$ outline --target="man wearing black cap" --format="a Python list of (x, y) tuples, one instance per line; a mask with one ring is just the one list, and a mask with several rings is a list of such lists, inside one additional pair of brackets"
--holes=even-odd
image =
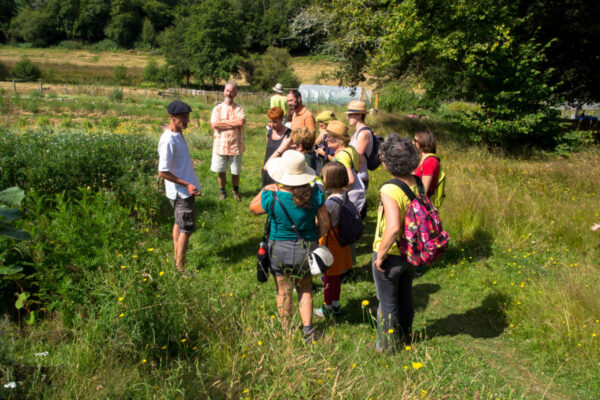
[(165, 179), (165, 191), (174, 209), (175, 223), (173, 229), (174, 255), (177, 271), (185, 272), (185, 255), (191, 233), (195, 230), (194, 205), (194, 196), (199, 196), (201, 187), (196, 176), (187, 144), (183, 136), (182, 131), (187, 128), (191, 106), (179, 100), (175, 100), (168, 105), (167, 110), (170, 115), (170, 123), (161, 136), (158, 146), (159, 160), (158, 175)]

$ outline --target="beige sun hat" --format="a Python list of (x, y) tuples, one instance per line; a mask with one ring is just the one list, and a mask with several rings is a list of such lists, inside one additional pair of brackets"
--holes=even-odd
[(283, 93), (284, 90), (282, 85), (281, 83), (277, 83), (272, 89), (274, 91), (280, 94)]
[(344, 122), (337, 120), (331, 120), (327, 126), (326, 131), (328, 135), (334, 136), (343, 139), (350, 139), (348, 132), (348, 128)]
[(361, 101), (351, 101), (348, 106), (348, 108), (346, 112), (346, 114), (367, 114), (367, 111), (365, 102)]
[(315, 177), (315, 171), (306, 165), (305, 156), (301, 153), (295, 150), (286, 150), (280, 158), (275, 158), (269, 161), (267, 168), (268, 175), (277, 182), (284, 185), (291, 186), (301, 186), (312, 182)]

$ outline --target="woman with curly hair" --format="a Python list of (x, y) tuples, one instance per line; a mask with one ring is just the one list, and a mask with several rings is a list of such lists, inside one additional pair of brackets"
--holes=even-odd
[[(292, 312), (292, 295), (294, 287), (298, 295), (299, 309), (304, 328), (303, 332), (306, 340), (311, 343), (314, 338), (314, 329), (312, 323), (313, 306), (311, 285), (312, 281), (307, 255), (307, 247), (311, 250), (317, 247), (319, 237), (326, 235), (330, 227), (329, 217), (325, 204), (324, 194), (317, 185), (309, 185), (315, 177), (315, 171), (306, 165), (304, 154), (295, 150), (286, 150), (281, 157), (271, 159), (267, 165), (269, 176), (278, 183), (265, 186), (262, 191), (256, 195), (250, 204), (250, 210), (256, 215), (268, 212), (271, 220), (268, 247), (268, 252), (271, 263), (271, 271), (275, 278), (277, 289), (277, 305), (283, 327), (289, 329)], [(315, 221), (315, 217), (318, 222), (318, 227)]]
[[(385, 183), (380, 190), (380, 203), (373, 247), (372, 269), (379, 305), (377, 315), (378, 335), (379, 339), (376, 346), (377, 351), (394, 351), (394, 344), (399, 340), (407, 343), (411, 341), (411, 331), (414, 314), (414, 307), (412, 293), (413, 270), (401, 254), (397, 245), (404, 228), (404, 220), (410, 200), (400, 187), (392, 183)], [(380, 148), (380, 154), (383, 166), (392, 176), (408, 185), (413, 192), (417, 193), (417, 183), (412, 173), (419, 163), (420, 157), (419, 151), (413, 143), (408, 138), (401, 138), (393, 132), (385, 139)]]

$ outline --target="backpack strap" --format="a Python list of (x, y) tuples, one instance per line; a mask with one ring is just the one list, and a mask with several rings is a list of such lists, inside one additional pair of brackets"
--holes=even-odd
[(267, 212), (267, 220), (266, 220), (264, 229), (263, 238), (267, 241), (270, 235), (270, 225), (271, 220), (274, 220), (273, 210), (274, 206), (274, 202), (271, 202), (270, 212), (271, 213)]
[[(406, 183), (399, 179), (395, 178), (385, 182), (382, 186), (386, 184), (393, 184), (401, 188), (410, 201), (414, 200), (416, 196)], [(421, 179), (417, 176), (413, 176), (417, 184), (418, 191), (420, 196), (425, 196), (424, 187)]]
[(421, 163), (420, 166), (420, 171), (421, 177), (423, 174), (423, 164), (428, 158), (433, 157), (437, 159), (439, 164), (440, 164), (440, 171), (441, 169), (441, 161), (439, 157), (433, 153), (428, 153)]
[(276, 193), (277, 192), (273, 192), (273, 196), (274, 198), (278, 203), (280, 207), (281, 207), (291, 224), (291, 226), (296, 235), (298, 240), (302, 240), (299, 233), (298, 229), (296, 225), (293, 221), (289, 214), (278, 197)]

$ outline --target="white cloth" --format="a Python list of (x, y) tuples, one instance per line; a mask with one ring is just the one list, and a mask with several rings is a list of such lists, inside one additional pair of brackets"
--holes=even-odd
[[(158, 172), (170, 172), (178, 178), (195, 185), (198, 190), (202, 190), (195, 172), (187, 144), (182, 134), (166, 129), (161, 136), (158, 145), (159, 162), (158, 167)], [(181, 198), (187, 198), (191, 195), (187, 190), (186, 186), (180, 185), (165, 179), (165, 187), (166, 195), (169, 199), (175, 200), (178, 193)]]

